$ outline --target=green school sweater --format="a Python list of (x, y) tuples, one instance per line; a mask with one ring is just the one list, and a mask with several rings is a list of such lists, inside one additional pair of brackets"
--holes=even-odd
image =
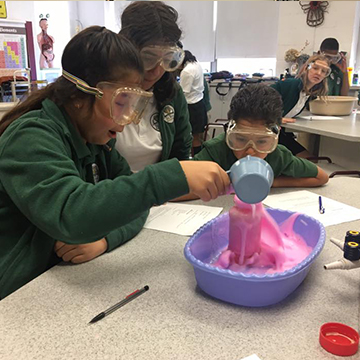
[[(296, 178), (311, 177), (316, 177), (318, 173), (317, 166), (313, 163), (307, 160), (295, 156), (285, 147), (279, 144), (276, 149), (272, 153), (268, 154), (264, 160), (272, 167), (275, 178), (281, 176), (287, 176)], [(225, 139), (225, 132), (212, 139), (203, 144), (204, 148), (194, 157), (194, 160), (208, 161), (212, 161), (217, 163), (226, 171), (230, 169), (230, 168), (237, 160), (232, 150), (227, 145)]]
[[(51, 100), (45, 100), (40, 110), (32, 111), (15, 120), (6, 130), (0, 138), (0, 300), (62, 260), (56, 256), (53, 249), (56, 239), (72, 245), (93, 242), (106, 237), (109, 251), (135, 236), (141, 229), (147, 217), (149, 208), (155, 204), (161, 204), (171, 199), (185, 194), (189, 191), (186, 179), (178, 160), (174, 159), (150, 166), (135, 174), (131, 174), (128, 164), (113, 147), (113, 141), (104, 146), (85, 144), (71, 122), (65, 111), (59, 108)], [(93, 163), (98, 167), (98, 184), (94, 182)]]
[[(283, 104), (283, 116), (285, 116), (297, 103), (299, 99), (300, 93), (302, 91), (303, 85), (302, 80), (297, 78), (291, 78), (283, 81), (279, 81), (274, 84), (270, 85), (273, 88), (277, 90), (280, 94), (282, 98)], [(304, 108), (309, 101), (311, 99), (309, 98), (304, 105)], [(302, 109), (299, 112), (300, 114), (303, 109)]]
[(328, 83), (328, 95), (331, 96), (340, 96), (342, 84), (343, 82), (343, 74), (342, 72), (336, 65), (332, 64), (331, 67), (331, 72), (327, 79)]
[(161, 134), (162, 146), (162, 151), (161, 162), (172, 158), (176, 158), (179, 160), (188, 160), (190, 156), (192, 144), (192, 140), (191, 125), (189, 119), (188, 106), (184, 95), (180, 85), (175, 84), (177, 90), (175, 97), (161, 108), (159, 118), (159, 129)]

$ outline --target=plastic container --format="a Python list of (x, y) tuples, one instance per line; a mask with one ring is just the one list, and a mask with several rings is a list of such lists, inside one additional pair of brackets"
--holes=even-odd
[(356, 73), (357, 74), (353, 74), (352, 83), (352, 85), (356, 85), (354, 86), (358, 85), (358, 74)]
[(354, 355), (358, 351), (359, 343), (359, 336), (358, 332), (354, 329), (346, 325), (339, 323), (326, 323), (321, 326), (319, 340), (321, 346), (327, 351), (335, 355), (342, 356), (349, 356)]
[(254, 204), (263, 201), (268, 195), (273, 182), (274, 176), (271, 166), (264, 160), (260, 158), (251, 156), (247, 156), (240, 159), (233, 164), (230, 169), (229, 174), (234, 190), (239, 199), (248, 204)]
[[(188, 241), (185, 246), (184, 253), (186, 258), (193, 266), (197, 284), (207, 294), (224, 301), (239, 305), (254, 307), (262, 307), (277, 303), (289, 296), (303, 281), (308, 273), (311, 264), (321, 252), (325, 242), (325, 230), (323, 225), (317, 220), (306, 215), (300, 215), (295, 221), (293, 230), (304, 238), (307, 244), (313, 248), (312, 252), (300, 263), (294, 267), (281, 273), (277, 273), (260, 275), (237, 272), (212, 266), (211, 264), (228, 245), (229, 241), (229, 214), (227, 213), (212, 220), (199, 229)], [(278, 224), (284, 222), (293, 212), (275, 209), (266, 209)]]
[(358, 99), (356, 97), (346, 96), (328, 96), (324, 101), (318, 98), (314, 100), (309, 103), (310, 111), (313, 114), (319, 115), (334, 116), (343, 116), (350, 115), (355, 106)]
[(349, 84), (351, 87), (352, 82), (352, 78), (353, 68), (351, 67), (349, 67), (347, 68), (348, 72), (348, 78)]

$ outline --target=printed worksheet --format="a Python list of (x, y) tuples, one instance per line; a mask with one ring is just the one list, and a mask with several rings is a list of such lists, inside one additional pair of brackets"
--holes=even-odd
[(319, 208), (319, 195), (306, 190), (297, 191), (280, 194), (269, 195), (263, 202), (263, 204), (270, 207), (302, 213), (312, 217), (320, 221), (325, 227), (328, 226), (356, 220), (360, 219), (360, 209), (350, 206), (326, 197), (321, 196), (321, 202), (324, 209), (324, 213), (320, 213)]
[(252, 355), (242, 359), (240, 360), (262, 360), (255, 354)]
[(203, 225), (220, 214), (223, 209), (222, 207), (215, 207), (199, 205), (192, 205), (180, 203), (167, 203), (163, 205), (152, 207), (148, 218), (144, 226), (146, 228), (161, 231), (173, 233), (181, 235), (190, 236)]

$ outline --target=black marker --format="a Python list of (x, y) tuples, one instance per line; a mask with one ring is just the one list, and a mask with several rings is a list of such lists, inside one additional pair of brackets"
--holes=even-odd
[(130, 294), (118, 303), (114, 305), (108, 309), (100, 313), (92, 319), (89, 323), (94, 323), (102, 319), (106, 316), (110, 314), (124, 305), (133, 300), (142, 294), (149, 290), (149, 286), (145, 285), (142, 289), (139, 289)]

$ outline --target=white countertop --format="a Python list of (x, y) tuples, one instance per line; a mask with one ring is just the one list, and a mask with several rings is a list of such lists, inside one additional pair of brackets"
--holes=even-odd
[[(282, 128), (283, 127), (290, 131), (298, 131), (310, 133), (344, 140), (354, 142), (360, 142), (360, 113), (353, 113), (348, 116), (343, 116), (341, 120), (309, 120), (297, 118), (295, 123), (282, 124)], [(305, 111), (300, 114), (300, 116), (307, 116), (312, 114)]]
[[(59, 264), (0, 302), (0, 360), (17, 359), (147, 359), (176, 359), (237, 360), (255, 353), (263, 360), (325, 360), (337, 358), (320, 347), (318, 340), (320, 326), (326, 322), (342, 322), (358, 330), (360, 325), (360, 269), (348, 271), (325, 271), (322, 266), (341, 257), (341, 251), (328, 241), (331, 236), (343, 238), (348, 229), (360, 230), (360, 221), (328, 227), (326, 244), (322, 252), (313, 264), (306, 279), (295, 292), (279, 304), (263, 308), (249, 308), (232, 305), (212, 298), (197, 288), (192, 266), (184, 258), (183, 251), (187, 237), (147, 230), (143, 230), (137, 237), (123, 246), (88, 263), (80, 265)], [(310, 190), (354, 206), (360, 207), (360, 178), (336, 177), (326, 186)], [(91, 318), (119, 301), (131, 292), (148, 284), (151, 290), (95, 324), (87, 325)], [(227, 211), (232, 205), (232, 196), (224, 196), (206, 205), (223, 206)], [(273, 194), (292, 190), (272, 189)], [(346, 359), (359, 359), (359, 353)]]

